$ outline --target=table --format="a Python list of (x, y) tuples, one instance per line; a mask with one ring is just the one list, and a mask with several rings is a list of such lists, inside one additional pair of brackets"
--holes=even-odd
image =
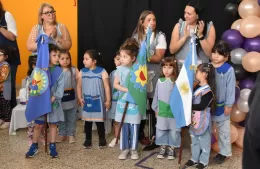
[(25, 113), (26, 105), (23, 105), (19, 104), (12, 110), (11, 123), (10, 121), (9, 135), (16, 135), (16, 130), (20, 128), (27, 128), (28, 124), (28, 123), (25, 117)]

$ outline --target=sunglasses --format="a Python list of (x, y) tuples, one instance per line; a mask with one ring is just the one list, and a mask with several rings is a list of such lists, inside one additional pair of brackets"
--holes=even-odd
[(48, 16), (52, 15), (56, 13), (56, 11), (52, 10), (53, 11), (48, 11), (44, 13), (41, 13)]

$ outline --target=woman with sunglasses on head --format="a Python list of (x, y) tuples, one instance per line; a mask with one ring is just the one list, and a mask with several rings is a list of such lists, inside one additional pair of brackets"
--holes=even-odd
[(50, 43), (56, 44), (60, 49), (64, 50), (68, 50), (71, 48), (72, 44), (70, 35), (68, 30), (65, 25), (58, 23), (56, 19), (56, 12), (54, 9), (54, 7), (49, 4), (45, 3), (41, 4), (41, 5), (39, 9), (38, 16), (38, 24), (33, 27), (27, 41), (27, 46), (28, 50), (32, 52), (36, 52), (37, 50), (37, 46), (36, 39), (39, 34), (45, 34), (52, 38), (52, 42)]

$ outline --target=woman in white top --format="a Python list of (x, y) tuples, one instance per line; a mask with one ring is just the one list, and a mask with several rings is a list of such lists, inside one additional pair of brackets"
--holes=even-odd
[(45, 3), (42, 3), (40, 7), (38, 15), (38, 24), (33, 27), (27, 41), (27, 49), (32, 52), (36, 52), (37, 48), (37, 46), (36, 39), (38, 35), (43, 33), (46, 34), (52, 38), (52, 43), (58, 45), (59, 48), (63, 50), (70, 50), (70, 49), (72, 45), (71, 38), (68, 30), (65, 25), (61, 24), (56, 21), (56, 12), (54, 9), (54, 7), (49, 4)]
[[(151, 59), (149, 63), (147, 63), (148, 69), (148, 78), (147, 93), (147, 97), (149, 101), (148, 106), (149, 108), (148, 113), (150, 113), (151, 117), (152, 134), (151, 132), (152, 138), (152, 142), (151, 146), (145, 147), (144, 150), (151, 150), (157, 147), (154, 143), (154, 139), (156, 128), (155, 129), (156, 121), (155, 114), (151, 108), (152, 100), (154, 93), (157, 81), (160, 75), (160, 64), (163, 58), (167, 48), (166, 38), (164, 34), (156, 29), (156, 18), (154, 12), (150, 11), (143, 11), (140, 16), (138, 21), (137, 26), (133, 34), (133, 38), (135, 38), (139, 43), (140, 44), (144, 39), (146, 35), (145, 31), (150, 24), (150, 26), (153, 32), (151, 37), (150, 46), (150, 54), (152, 55)], [(142, 120), (140, 125), (139, 134), (139, 140), (141, 140), (141, 143), (145, 144), (144, 129), (145, 124), (145, 120)]]
[[(20, 65), (20, 55), (19, 50), (16, 39), (17, 37), (17, 32), (16, 23), (11, 13), (7, 11), (5, 11), (1, 2), (0, 0), (0, 45), (4, 45), (8, 47), (10, 52), (9, 52), (8, 56), (9, 55), (8, 63), (10, 64), (11, 70), (11, 88), (12, 86), (11, 93), (11, 101), (12, 107), (13, 109), (16, 105), (16, 93), (15, 86), (16, 74), (18, 65)], [(1, 127), (5, 128), (8, 128), (8, 125), (4, 126)]]

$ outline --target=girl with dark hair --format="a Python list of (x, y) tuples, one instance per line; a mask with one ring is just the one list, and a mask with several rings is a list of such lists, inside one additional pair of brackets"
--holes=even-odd
[[(148, 106), (146, 107), (151, 107), (152, 101), (154, 94), (156, 84), (158, 79), (160, 75), (160, 68), (161, 70), (160, 63), (163, 58), (167, 48), (166, 38), (164, 34), (156, 29), (156, 17), (153, 11), (149, 11), (147, 10), (142, 12), (140, 16), (135, 30), (131, 38), (135, 38), (138, 42), (140, 48), (140, 43), (144, 40), (146, 33), (147, 28), (149, 27), (152, 29), (152, 33), (150, 43), (150, 50), (151, 58), (150, 62), (147, 63), (148, 74), (147, 89)], [(156, 123), (156, 119), (154, 111), (150, 108), (147, 112), (151, 117), (151, 121), (150, 121), (152, 128), (152, 133), (148, 133), (151, 134), (151, 145), (148, 146), (143, 149), (145, 150), (151, 150), (157, 147), (158, 147), (155, 143), (155, 135), (156, 129), (155, 127)], [(139, 139), (142, 144), (149, 144), (149, 140), (146, 139), (144, 133), (144, 129), (146, 120), (142, 120), (140, 125), (139, 134)]]
[(77, 88), (77, 92), (79, 103), (83, 108), (82, 114), (82, 118), (85, 122), (85, 132), (86, 136), (84, 146), (86, 149), (90, 149), (92, 146), (92, 125), (94, 121), (97, 127), (99, 138), (99, 148), (105, 148), (107, 144), (105, 136), (105, 128), (104, 121), (106, 116), (105, 114), (109, 109), (111, 105), (111, 95), (109, 83), (109, 76), (105, 69), (102, 67), (102, 58), (100, 54), (95, 50), (87, 50), (84, 55), (83, 63), (86, 68), (81, 69), (79, 74)]
[(197, 44), (198, 62), (201, 63), (208, 63), (211, 56), (212, 49), (214, 45), (216, 36), (215, 29), (212, 22), (207, 23), (200, 18), (203, 8), (201, 7), (200, 0), (193, 0), (189, 2), (185, 8), (184, 15), (185, 20), (184, 22), (181, 18), (179, 21), (175, 26), (172, 32), (171, 42), (169, 47), (171, 55), (172, 54), (174, 54), (177, 61), (178, 69), (179, 72), (185, 59), (188, 54), (190, 45), (190, 40), (192, 35), (195, 34), (197, 37)]
[(212, 64), (204, 63), (198, 66), (196, 73), (196, 78), (200, 83), (194, 87), (193, 100), (192, 108), (193, 112), (192, 117), (192, 121), (189, 132), (190, 132), (192, 142), (191, 149), (192, 157), (185, 165), (185, 167), (190, 167), (196, 165), (196, 168), (201, 169), (207, 168), (209, 161), (211, 146), (211, 112), (215, 112), (214, 111), (215, 102), (214, 104), (215, 82), (215, 69)]
[(214, 159), (218, 163), (223, 163), (226, 158), (227, 157), (232, 155), (231, 147), (230, 134), (230, 115), (233, 105), (235, 101), (235, 92), (236, 80), (234, 70), (231, 65), (226, 62), (230, 56), (230, 49), (228, 43), (222, 41), (218, 41), (215, 45), (212, 51), (212, 64), (216, 70), (216, 108), (215, 112), (213, 112), (212, 116), (212, 121), (216, 122), (219, 133), (218, 142), (220, 151)]

